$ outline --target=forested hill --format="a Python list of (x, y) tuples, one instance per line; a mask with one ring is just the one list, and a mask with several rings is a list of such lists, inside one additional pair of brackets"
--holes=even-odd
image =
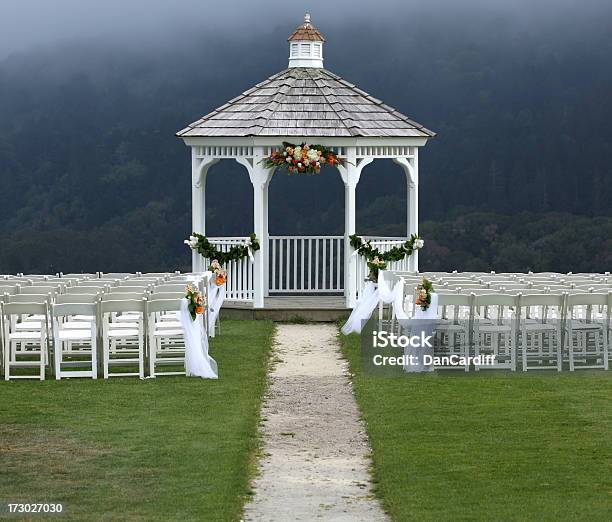
[[(554, 260), (535, 255), (543, 245), (553, 252), (575, 253), (558, 268), (578, 270), (610, 270), (612, 259), (612, 42), (606, 17), (560, 21), (543, 28), (518, 27), (484, 15), (476, 20), (423, 20), (407, 29), (403, 20), (369, 21), (368, 26), (323, 18), (317, 25), (326, 36), (325, 67), (439, 133), (421, 152), (421, 216), (435, 248), (422, 256), (422, 269), (494, 267), (503, 258), (507, 269), (554, 269)], [(174, 132), (287, 65), (286, 33), (292, 23), (258, 29), (250, 33), (188, 32), (175, 39), (142, 46), (123, 41), (72, 40), (11, 55), (0, 63), (0, 271), (158, 269), (187, 266), (190, 258), (181, 241), (190, 230), (190, 155)], [(324, 170), (320, 176), (304, 179), (275, 177), (271, 187), (271, 233), (342, 233), (343, 193), (338, 174)], [(398, 168), (384, 161), (368, 166), (358, 188), (358, 232), (400, 233), (405, 214), (405, 186)], [(244, 234), (252, 231), (251, 189), (246, 175), (237, 164), (222, 162), (210, 172), (208, 205), (209, 234)], [(474, 223), (496, 234), (484, 248), (475, 250), (457, 242), (457, 223)]]

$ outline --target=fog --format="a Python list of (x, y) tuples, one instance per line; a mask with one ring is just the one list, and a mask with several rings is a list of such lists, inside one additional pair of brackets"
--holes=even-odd
[(560, 30), (572, 33), (589, 33), (594, 22), (605, 21), (612, 11), (609, 0), (451, 0), (382, 0), (357, 2), (353, 0), (305, 0), (300, 2), (273, 0), (258, 1), (238, 0), (222, 1), (184, 0), (0, 0), (0, 60), (13, 53), (61, 41), (77, 41), (82, 38), (123, 44), (133, 48), (175, 42), (185, 34), (218, 33), (239, 38), (263, 35), (280, 28), (286, 33), (300, 22), (305, 11), (311, 11), (314, 24), (331, 37), (336, 27), (353, 24), (363, 27), (368, 20), (376, 32), (383, 32), (387, 24), (401, 24), (407, 32), (420, 25), (421, 20), (439, 20), (442, 25), (450, 21), (464, 26), (465, 35), (494, 31), (499, 26), (511, 26), (517, 35), (522, 31), (541, 32), (553, 34)]

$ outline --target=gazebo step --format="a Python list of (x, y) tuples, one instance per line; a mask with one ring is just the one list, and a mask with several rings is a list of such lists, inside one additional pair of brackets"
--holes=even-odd
[(221, 314), (222, 319), (264, 320), (287, 321), (334, 322), (347, 317), (351, 310), (346, 308), (344, 296), (284, 296), (280, 297), (266, 297), (263, 309), (254, 309), (250, 303), (226, 301), (223, 306)]

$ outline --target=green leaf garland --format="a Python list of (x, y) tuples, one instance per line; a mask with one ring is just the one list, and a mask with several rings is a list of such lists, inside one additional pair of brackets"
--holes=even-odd
[[(196, 251), (204, 257), (211, 260), (217, 259), (222, 266), (231, 261), (238, 261), (248, 256), (248, 246), (243, 244), (235, 245), (230, 248), (226, 253), (219, 250), (203, 235), (193, 232), (191, 237), (197, 239), (197, 242), (192, 243), (185, 241), (192, 249)], [(254, 252), (260, 249), (260, 245), (255, 233), (250, 234), (250, 249)]]
[(401, 245), (394, 247), (387, 251), (383, 252), (372, 246), (370, 241), (365, 241), (357, 235), (352, 235), (349, 237), (351, 246), (370, 263), (375, 258), (386, 263), (396, 261), (400, 261), (406, 257), (412, 255), (415, 251), (420, 249), (419, 244), (422, 244), (422, 240), (417, 234), (412, 234), (408, 240)]

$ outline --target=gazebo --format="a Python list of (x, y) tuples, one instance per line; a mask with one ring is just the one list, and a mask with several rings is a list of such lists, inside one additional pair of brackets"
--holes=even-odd
[[(306, 14), (303, 23), (289, 37), (289, 67), (272, 76), (176, 133), (191, 148), (192, 166), (192, 230), (206, 236), (205, 204), (206, 178), (210, 167), (222, 159), (234, 159), (247, 170), (253, 187), (254, 231), (261, 247), (255, 252), (252, 260), (247, 257), (228, 263), (227, 300), (258, 308), (267, 307), (268, 298), (283, 296), (341, 296), (343, 305), (352, 309), (367, 273), (366, 261), (355, 254), (348, 237), (356, 233), (355, 194), (363, 168), (377, 159), (391, 159), (403, 169), (406, 177), (408, 208), (406, 222), (407, 237), (418, 233), (418, 188), (419, 182), (418, 151), (434, 133), (325, 68), (323, 54), (325, 40)], [(265, 159), (281, 148), (283, 142), (320, 144), (334, 151), (343, 163), (336, 166), (345, 187), (345, 236), (270, 236), (268, 230), (268, 187), (276, 169), (265, 166)], [(246, 241), (247, 237), (207, 237), (221, 251)], [(365, 237), (382, 251), (405, 242), (406, 238)], [(418, 272), (418, 255), (416, 251), (412, 256), (396, 262), (391, 268)], [(203, 271), (208, 261), (193, 251), (193, 271)]]

